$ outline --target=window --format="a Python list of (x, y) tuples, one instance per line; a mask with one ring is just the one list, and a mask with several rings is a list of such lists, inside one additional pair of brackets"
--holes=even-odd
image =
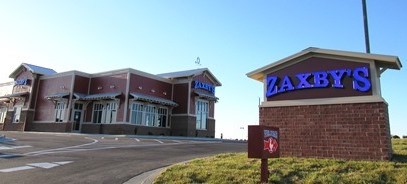
[(93, 110), (93, 123), (111, 123), (115, 122), (117, 114), (117, 102), (115, 101), (109, 101), (105, 102), (100, 102), (94, 103)]
[(131, 112), (131, 121), (129, 122), (133, 123), (131, 124), (142, 125), (142, 120), (144, 105), (142, 104), (137, 103), (133, 103), (132, 105)]
[(206, 101), (201, 100), (197, 100), (196, 103), (196, 129), (207, 129), (207, 125), (208, 109), (208, 102)]
[(156, 107), (151, 105), (147, 105), (145, 108), (145, 125), (148, 126), (155, 126), (156, 115), (157, 111), (156, 113)]
[(79, 103), (75, 103), (74, 106), (74, 110), (82, 110), (83, 108), (83, 104)]
[(103, 108), (104, 107), (103, 104), (99, 103), (95, 103), (93, 109), (93, 123), (100, 123), (102, 122)]
[(149, 104), (150, 105), (146, 105), (139, 103), (133, 103), (131, 106), (131, 116), (130, 123), (132, 124), (148, 126), (153, 127), (169, 127), (168, 120), (168, 110), (166, 107), (162, 107), (156, 106)]
[(117, 107), (117, 103), (115, 102), (109, 102), (107, 103), (106, 104), (106, 116), (104, 124), (105, 123), (111, 123), (115, 121), (116, 120), (117, 110), (116, 111)]
[(161, 106), (158, 110), (158, 119), (157, 126), (160, 127), (169, 127), (169, 125), (167, 125), (167, 117), (168, 112), (167, 108), (162, 108)]
[(55, 121), (58, 122), (63, 122), (64, 118), (65, 107), (65, 103), (63, 102), (57, 102), (55, 106)]
[(22, 108), (23, 107), (14, 107), (13, 124), (14, 123), (18, 123), (19, 121)]
[(5, 121), (6, 116), (7, 112), (7, 107), (4, 107), (0, 108), (0, 124), (4, 123)]

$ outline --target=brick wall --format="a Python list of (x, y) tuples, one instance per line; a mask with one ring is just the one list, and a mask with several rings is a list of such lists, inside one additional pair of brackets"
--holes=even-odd
[(390, 160), (392, 153), (387, 103), (378, 102), (376, 103), (338, 104), (328, 105), (297, 106), (281, 107), (260, 107), (260, 125), (274, 126), (280, 128), (280, 150), (281, 156), (290, 156), (349, 159), (364, 160)]
[(55, 123), (57, 122), (53, 122), (49, 123), (30, 123), (26, 128), (27, 131), (31, 131), (50, 132), (71, 132), (72, 130), (72, 122), (64, 123), (59, 123), (61, 122)]

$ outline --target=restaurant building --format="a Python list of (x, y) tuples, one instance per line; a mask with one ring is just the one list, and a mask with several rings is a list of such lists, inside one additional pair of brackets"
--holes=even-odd
[(392, 156), (392, 150), (388, 108), (388, 104), (382, 96), (380, 78), (387, 69), (401, 70), (402, 64), (397, 56), (314, 48), (311, 47), (248, 73), (248, 77), (263, 83), (264, 100), (259, 107), (260, 125), (275, 127), (279, 128), (279, 147), (281, 156), (287, 156), (352, 159), (363, 160), (389, 160)]
[(74, 132), (112, 134), (162, 135), (171, 136), (215, 137), (215, 129), (214, 108), (218, 99), (215, 95), (215, 88), (222, 85), (207, 68), (175, 72), (155, 75), (130, 68), (93, 74), (76, 71), (71, 71), (59, 73), (48, 68), (23, 63), (12, 72), (9, 77), (15, 81), (0, 84), (0, 130), (9, 131), (35, 131), (58, 132)]

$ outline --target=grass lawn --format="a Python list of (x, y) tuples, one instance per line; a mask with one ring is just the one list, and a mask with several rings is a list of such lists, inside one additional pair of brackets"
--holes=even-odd
[[(269, 159), (269, 169), (271, 173), (269, 177), (269, 183), (370, 183), (396, 183), (407, 184), (407, 139), (392, 139), (394, 154), (393, 161), (389, 162), (359, 161), (351, 161), (332, 159), (287, 158)], [(247, 153), (227, 153), (205, 158), (192, 160), (191, 162), (176, 165), (169, 168), (156, 179), (155, 183), (231, 183), (259, 183), (260, 179), (260, 159), (247, 159)]]

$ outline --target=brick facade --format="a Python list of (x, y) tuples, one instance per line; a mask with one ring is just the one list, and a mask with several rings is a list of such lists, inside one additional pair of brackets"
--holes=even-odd
[(387, 103), (382, 102), (375, 103), (364, 103), (342, 104), (294, 106), (278, 107), (260, 107), (260, 125), (274, 126), (280, 128), (280, 150), (281, 156), (315, 157), (320, 158), (339, 158), (363, 160), (389, 160), (392, 155), (392, 150), (390, 141), (390, 132)]
[[(193, 88), (190, 84), (198, 80), (214, 87), (222, 85), (207, 68), (167, 73), (155, 75), (136, 70), (130, 68), (93, 74), (76, 71), (71, 71), (59, 73), (51, 69), (24, 63), (9, 76), (16, 81), (5, 83), (0, 83), (0, 105), (2, 109), (0, 116), (5, 117), (4, 122), (0, 122), (0, 130), (25, 131), (68, 132), (100, 133), (107, 134), (167, 135), (214, 137), (215, 131), (214, 108), (217, 97), (212, 94), (206, 93), (204, 88), (200, 89)], [(197, 121), (195, 109), (197, 98), (208, 103), (206, 111), (207, 124), (201, 124), (206, 127), (197, 130), (196, 124), (203, 121)], [(171, 118), (174, 115), (182, 118)]]

